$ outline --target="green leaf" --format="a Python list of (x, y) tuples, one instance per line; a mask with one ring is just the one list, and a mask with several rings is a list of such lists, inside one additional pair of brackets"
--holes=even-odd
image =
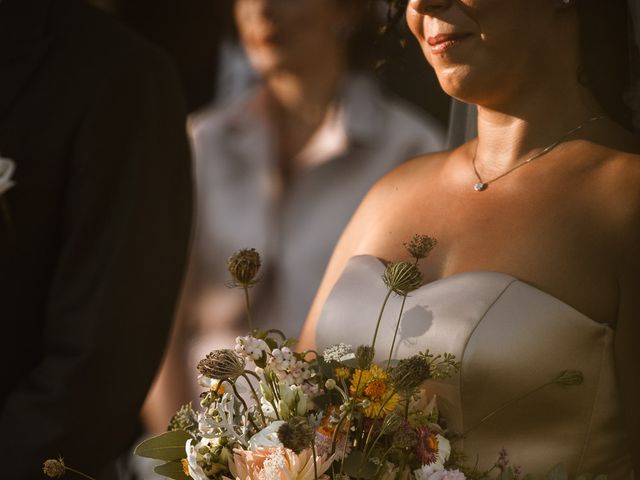
[(267, 359), (268, 357), (266, 352), (263, 352), (262, 356), (259, 359), (255, 360), (254, 361), (255, 365), (261, 368), (266, 368), (267, 364)]
[(157, 474), (176, 480), (186, 480), (192, 477), (185, 475), (182, 466), (180, 462), (172, 461), (155, 467), (154, 470)]
[(546, 476), (547, 480), (568, 480), (568, 476), (564, 464), (558, 464), (554, 466)]
[(192, 438), (188, 433), (182, 430), (177, 430), (164, 433), (146, 440), (136, 447), (134, 454), (138, 456), (168, 461), (178, 461), (186, 456), (185, 445), (187, 440)]
[(268, 335), (268, 333), (266, 330), (262, 330), (256, 329), (249, 333), (249, 335), (251, 335), (255, 337), (256, 338), (264, 340)]
[(507, 467), (501, 474), (500, 473), (499, 480), (513, 480), (514, 476), (513, 470), (511, 467)]
[(374, 478), (377, 472), (378, 467), (367, 459), (363, 459), (364, 455), (359, 449), (351, 452), (344, 462), (344, 473), (353, 478), (358, 478), (368, 480)]
[(296, 345), (298, 341), (298, 339), (296, 338), (288, 338), (284, 341), (283, 346), (286, 347), (292, 347)]
[(340, 363), (344, 366), (351, 368), (360, 368), (358, 360), (355, 358), (350, 358), (352, 359), (342, 360)]

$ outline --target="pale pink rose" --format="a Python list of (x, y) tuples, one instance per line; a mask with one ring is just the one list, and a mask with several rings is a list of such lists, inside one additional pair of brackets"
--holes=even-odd
[(455, 470), (443, 470), (437, 471), (430, 476), (429, 475), (429, 480), (465, 480), (465, 475), (457, 469)]
[[(314, 463), (311, 449), (305, 449), (299, 455), (289, 449), (279, 446), (275, 447), (265, 447), (252, 450), (234, 449), (233, 459), (229, 460), (229, 469), (235, 480), (313, 480), (315, 476), (314, 471)], [(318, 478), (328, 479), (327, 475), (323, 475), (331, 465), (333, 461), (333, 457), (316, 456)]]

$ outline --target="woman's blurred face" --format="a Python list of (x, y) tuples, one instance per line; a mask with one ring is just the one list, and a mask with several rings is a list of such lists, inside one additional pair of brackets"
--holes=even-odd
[(241, 40), (252, 64), (259, 74), (267, 75), (271, 72), (284, 69), (300, 73), (321, 66), (323, 62), (335, 60), (333, 56), (344, 54), (345, 48), (344, 31), (350, 27), (348, 9), (340, 5), (341, 0), (235, 0), (235, 17)]
[(550, 74), (566, 51), (565, 45), (568, 40), (577, 38), (577, 32), (567, 32), (566, 12), (562, 10), (559, 0), (410, 0), (406, 12), (408, 25), (420, 44), (425, 56), (434, 69), (444, 90), (451, 95), (466, 101), (481, 104), (489, 104), (502, 101), (505, 95), (512, 94), (526, 84), (527, 80), (537, 76)]

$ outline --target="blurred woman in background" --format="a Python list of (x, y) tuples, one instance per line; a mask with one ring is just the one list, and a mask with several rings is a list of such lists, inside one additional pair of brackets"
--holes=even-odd
[(193, 118), (190, 126), (195, 156), (198, 193), (198, 223), (189, 276), (174, 337), (163, 371), (148, 399), (145, 415), (150, 432), (164, 430), (171, 415), (179, 406), (197, 395), (195, 363), (212, 349), (232, 346), (236, 336), (248, 331), (242, 293), (227, 288), (226, 260), (236, 249), (253, 246), (263, 255), (262, 282), (252, 290), (254, 326), (282, 329), (290, 336), (298, 335), (334, 245), (360, 200), (376, 179), (406, 159), (443, 147), (440, 124), (423, 116), (397, 100), (384, 95), (364, 67), (374, 44), (375, 27), (371, 24), (366, 0), (235, 0), (234, 13), (240, 39), (259, 78), (257, 86), (224, 107), (206, 109)]

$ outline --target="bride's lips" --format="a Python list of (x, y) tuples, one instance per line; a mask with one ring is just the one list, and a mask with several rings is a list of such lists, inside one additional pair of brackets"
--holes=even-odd
[(431, 51), (435, 54), (441, 54), (445, 52), (462, 41), (470, 37), (472, 35), (469, 33), (450, 33), (446, 34), (440, 34), (433, 36), (427, 38), (427, 42), (431, 48)]

